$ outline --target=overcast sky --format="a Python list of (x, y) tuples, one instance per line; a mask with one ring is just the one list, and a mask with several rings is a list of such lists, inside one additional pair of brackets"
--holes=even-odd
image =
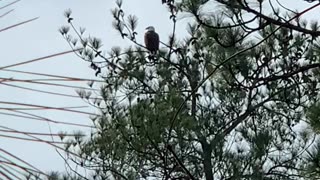
[[(0, 15), (13, 8), (13, 12), (4, 17), (0, 18), (0, 29), (35, 17), (40, 17), (35, 21), (0, 33), (0, 39), (1, 43), (0, 48), (0, 67), (69, 50), (71, 49), (58, 31), (59, 27), (66, 24), (66, 20), (63, 14), (65, 10), (70, 8), (73, 12), (74, 24), (86, 28), (86, 33), (102, 39), (104, 45), (103, 50), (109, 50), (113, 45), (122, 46), (127, 44), (112, 27), (112, 18), (110, 10), (116, 6), (113, 0), (23, 0), (5, 9), (0, 9)], [(63, 160), (56, 154), (55, 149), (48, 145), (34, 142), (29, 142), (0, 137), (0, 147), (20, 157), (44, 171), (55, 170), (64, 171), (64, 166)], [(124, 5), (123, 9), (128, 13), (135, 14), (139, 19), (138, 30), (138, 40), (142, 43), (142, 37), (145, 27), (153, 25), (163, 41), (167, 41), (167, 37), (171, 30), (171, 22), (165, 6), (162, 6), (160, 0), (124, 0)], [(59, 75), (87, 78), (95, 78), (94, 73), (88, 66), (90, 65), (83, 61), (73, 54), (69, 54), (29, 64), (18, 66), (11, 69)], [(86, 106), (87, 104), (80, 99), (44, 94), (0, 85), (0, 101), (5, 101), (43, 105), (59, 107), (64, 106)], [(0, 125), (9, 127), (21, 131), (40, 132), (49, 133), (49, 127), (47, 123), (4, 115), (0, 115)], [(50, 119), (67, 122), (86, 124), (91, 123), (87, 115), (49, 110), (43, 111), (32, 111), (32, 112)], [(12, 84), (44, 90), (76, 95), (75, 89), (49, 86), (28, 84), (19, 82)], [(44, 77), (19, 74), (0, 71), (0, 78), (32, 79)], [(311, 6), (311, 4), (301, 2), (301, 0), (279, 0), (293, 9), (297, 8), (300, 9)], [(54, 134), (62, 130), (69, 131), (80, 128), (64, 125), (58, 125), (50, 124)], [(320, 7), (305, 15), (305, 19), (320, 18)], [(86, 87), (86, 82), (69, 82), (66, 84)], [(14, 107), (0, 103), (0, 112), (10, 113), (9, 111), (1, 110), (1, 108), (8, 107)], [(12, 0), (1, 0), (0, 7), (14, 1)], [(80, 109), (89, 112), (94, 112), (94, 109), (86, 108)], [(184, 33), (184, 26), (179, 26), (179, 33)], [(89, 129), (83, 128), (81, 130), (89, 131)], [(0, 132), (0, 135), (5, 133)]]

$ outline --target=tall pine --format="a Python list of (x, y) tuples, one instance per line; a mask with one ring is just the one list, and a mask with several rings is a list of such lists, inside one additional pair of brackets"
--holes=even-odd
[[(148, 56), (147, 50), (136, 39), (137, 16), (127, 15), (121, 1), (116, 1), (117, 6), (112, 12), (115, 19), (113, 25), (123, 38), (132, 42), (133, 46), (124, 48), (116, 47), (111, 49), (108, 56), (104, 56), (101, 49), (101, 41), (96, 38), (86, 38), (83, 28), (79, 31), (74, 27), (71, 12), (66, 12), (66, 18), (77, 35), (70, 36), (69, 27), (62, 27), (60, 31), (72, 47), (84, 47), (77, 55), (90, 63), (96, 74), (104, 80), (98, 95), (81, 90), (78, 94), (99, 110), (97, 116), (91, 117), (96, 129), (88, 139), (67, 139), (71, 144), (65, 148), (76, 151), (81, 158), (75, 157), (74, 162), (87, 169), (93, 170), (93, 179), (145, 179), (153, 177), (157, 179), (204, 179), (208, 180), (219, 179), (316, 179), (320, 176), (319, 171), (320, 146), (317, 136), (319, 129), (319, 74), (320, 60), (319, 25), (315, 22), (310, 24), (300, 19), (304, 13), (313, 9), (295, 13), (274, 2), (276, 6), (269, 14), (261, 10), (269, 5), (263, 0), (254, 1), (240, 0), (184, 0), (178, 1), (168, 0), (164, 4), (168, 8), (174, 29), (186, 29), (188, 34), (182, 40), (172, 34), (162, 47), (156, 57)], [(185, 27), (176, 26), (177, 16), (182, 14), (190, 18), (190, 23)], [(89, 83), (91, 87), (101, 85)]]

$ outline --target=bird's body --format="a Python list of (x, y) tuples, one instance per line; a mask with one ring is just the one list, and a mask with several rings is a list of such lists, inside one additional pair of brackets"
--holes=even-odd
[(155, 31), (154, 27), (150, 26), (146, 28), (146, 32), (144, 36), (144, 40), (146, 48), (152, 53), (150, 54), (156, 54), (156, 53), (159, 49), (159, 36)]

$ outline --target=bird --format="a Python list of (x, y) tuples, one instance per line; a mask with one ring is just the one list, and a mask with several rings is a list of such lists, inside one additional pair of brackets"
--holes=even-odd
[(159, 35), (155, 32), (155, 28), (152, 26), (148, 26), (146, 29), (145, 35), (144, 36), (144, 40), (146, 48), (149, 50), (152, 55), (155, 55), (159, 49), (159, 42), (160, 44)]

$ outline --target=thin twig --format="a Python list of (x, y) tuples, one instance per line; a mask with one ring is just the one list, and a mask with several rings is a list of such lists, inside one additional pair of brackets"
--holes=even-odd
[(10, 6), (22, 0), (17, 0), (15, 1), (1, 7), (0, 6), (0, 10)]
[(39, 18), (40, 17), (35, 17), (37, 18), (34, 18), (21, 22), (7, 27), (2, 29), (0, 29), (0, 32), (2, 32), (10, 29), (24, 24), (31, 22)]
[(9, 14), (10, 13), (14, 11), (14, 9), (12, 9), (8, 11), (1, 15), (0, 14), (0, 18), (2, 18)]
[[(58, 56), (67, 54), (72, 53), (76, 51), (78, 51), (82, 49), (83, 48), (78, 48), (80, 49), (66, 51), (50, 55), (34, 59), (18, 63), (14, 64), (1, 67), (0, 66), (0, 70), (5, 69), (10, 67), (14, 67), (22, 65), (27, 64), (38, 61), (46, 60), (46, 59)], [(1, 29), (0, 31), (1, 33)]]

